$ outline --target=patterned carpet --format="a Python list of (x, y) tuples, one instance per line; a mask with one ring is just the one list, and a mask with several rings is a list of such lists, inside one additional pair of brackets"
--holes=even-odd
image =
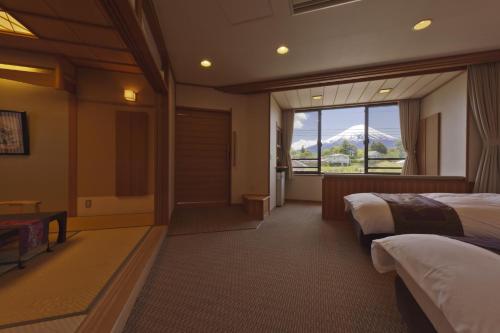
[(262, 221), (256, 220), (247, 215), (241, 206), (231, 206), (226, 208), (214, 207), (205, 207), (193, 209), (191, 208), (177, 208), (172, 218), (172, 222), (168, 231), (168, 236), (179, 235), (195, 234), (202, 233), (239, 230), (254, 229), (258, 228)]
[(167, 238), (164, 244), (126, 325), (125, 332), (362, 332), (406, 332), (396, 308), (393, 284), (394, 275), (380, 275), (372, 268), (370, 257), (357, 243), (351, 227), (347, 222), (325, 222), (321, 220), (321, 207), (316, 205), (288, 204), (282, 208), (277, 208), (258, 229), (232, 232), (209, 233)]

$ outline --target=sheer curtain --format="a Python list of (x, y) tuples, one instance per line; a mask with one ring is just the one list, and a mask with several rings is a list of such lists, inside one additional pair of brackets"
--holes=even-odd
[(499, 91), (499, 71), (496, 64), (484, 64), (480, 65), (471, 65), (468, 69), (468, 94), (471, 108), (483, 143), (483, 147), (475, 181), (474, 192), (484, 192), (495, 193), (499, 191), (498, 181), (499, 165), (499, 152), (500, 142), (498, 126), (499, 101), (498, 97)]
[(293, 177), (293, 169), (291, 157), (291, 148), (293, 135), (294, 121), (294, 110), (282, 110), (282, 133), (283, 139), (282, 137), (283, 148), (282, 150), (283, 156), (282, 160), (288, 168), (286, 173), (289, 180)]
[(416, 152), (420, 119), (420, 100), (414, 100), (403, 100), (399, 102), (401, 135), (402, 141), (402, 145), (408, 155), (402, 169), (402, 175), (418, 175), (418, 166)]

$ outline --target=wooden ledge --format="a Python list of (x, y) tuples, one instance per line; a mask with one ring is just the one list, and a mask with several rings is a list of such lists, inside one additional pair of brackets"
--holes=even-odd
[(167, 226), (153, 226), (142, 242), (128, 261), (121, 269), (102, 296), (90, 311), (76, 332), (80, 333), (109, 332), (121, 332), (125, 325), (129, 315), (147, 277), (164, 238), (167, 232)]

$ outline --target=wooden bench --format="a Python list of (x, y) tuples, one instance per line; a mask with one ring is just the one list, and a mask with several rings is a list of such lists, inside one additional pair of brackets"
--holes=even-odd
[(244, 208), (248, 215), (256, 219), (263, 220), (266, 216), (270, 214), (270, 199), (269, 195), (245, 194), (243, 197), (243, 202)]
[(0, 206), (18, 207), (33, 206), (34, 210), (35, 213), (39, 213), (40, 209), (41, 201), (23, 200), (19, 200), (17, 201), (0, 201)]

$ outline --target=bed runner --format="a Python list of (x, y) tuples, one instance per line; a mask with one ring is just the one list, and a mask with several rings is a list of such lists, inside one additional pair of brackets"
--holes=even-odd
[(392, 194), (372, 193), (388, 203), (392, 214), (395, 226), (395, 234), (435, 234), (451, 236), (464, 236), (463, 228), (459, 216), (453, 208), (438, 201), (416, 194)]
[(500, 240), (492, 238), (467, 237), (452, 237), (450, 236), (449, 238), (477, 246), (495, 253), (500, 255)]

